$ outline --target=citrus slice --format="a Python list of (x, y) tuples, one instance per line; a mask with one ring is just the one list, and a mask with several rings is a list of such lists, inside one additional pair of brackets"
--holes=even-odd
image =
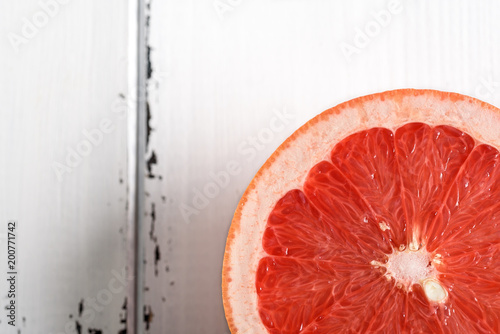
[(224, 307), (230, 330), (236, 333), (500, 333), (500, 153), (500, 111), (491, 105), (463, 95), (427, 90), (407, 90), (392, 91), (358, 98), (324, 112), (301, 127), (278, 148), (256, 175), (240, 201), (228, 235), (222, 277)]

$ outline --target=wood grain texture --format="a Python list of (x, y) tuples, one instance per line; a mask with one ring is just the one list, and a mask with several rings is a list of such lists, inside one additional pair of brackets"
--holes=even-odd
[[(146, 211), (144, 215), (145, 255), (144, 311), (155, 315), (143, 327), (147, 333), (228, 333), (221, 298), (221, 270), (226, 236), (237, 202), (253, 176), (271, 153), (293, 130), (317, 114), (339, 103), (361, 95), (398, 88), (431, 88), (471, 95), (496, 105), (500, 104), (500, 39), (495, 32), (498, 26), (494, 13), (500, 9), (497, 2), (444, 1), (438, 5), (427, 2), (368, 1), (348, 3), (344, 1), (234, 1), (152, 1), (149, 41), (153, 74), (149, 86), (150, 124), (151, 130), (146, 160), (151, 168), (150, 176), (146, 178)], [(383, 10), (391, 16), (376, 28), (377, 18)], [(365, 42), (356, 33), (374, 28)]]
[[(130, 243), (127, 226), (128, 178), (128, 111), (123, 102), (129, 98), (128, 58), (129, 48), (128, 34), (129, 20), (128, 1), (114, 0), (104, 2), (77, 1), (25, 0), (0, 4), (0, 67), (1, 77), (0, 170), (1, 176), (0, 205), (0, 234), (9, 218), (19, 221), (19, 311), (17, 320), (20, 333), (89, 333), (94, 330), (104, 333), (122, 333), (126, 326), (122, 321), (126, 316), (125, 304), (130, 282), (117, 279), (127, 264)], [(3, 275), (6, 260), (2, 251), (0, 261), (2, 271), (0, 283), (1, 306), (3, 310), (6, 287)], [(8, 325), (3, 311), (0, 317), (0, 333), (19, 333)], [(10, 41), (13, 33), (25, 39), (16, 49)]]

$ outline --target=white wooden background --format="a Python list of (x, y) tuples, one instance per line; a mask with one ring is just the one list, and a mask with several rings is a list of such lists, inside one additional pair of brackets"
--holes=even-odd
[[(227, 230), (239, 198), (255, 173), (269, 155), (293, 130), (318, 113), (348, 99), (375, 92), (406, 87), (442, 89), (475, 96), (496, 105), (500, 105), (500, 38), (498, 21), (499, 1), (333, 1), (329, 0), (307, 1), (300, 0), (278, 1), (254, 0), (160, 1), (152, 0), (150, 42), (153, 69), (160, 79), (151, 81), (149, 101), (151, 108), (151, 135), (147, 154), (155, 154), (158, 163), (152, 166), (153, 178), (146, 178), (146, 208), (148, 212), (144, 225), (146, 266), (144, 304), (154, 314), (148, 333), (199, 333), (216, 334), (229, 333), (224, 317), (221, 298), (221, 268)], [(234, 161), (239, 166), (226, 184), (214, 188), (212, 174), (230, 173), (229, 161)], [(294, 115), (272, 132), (276, 110)], [(204, 203), (196, 194), (206, 188), (213, 194)], [(358, 30), (368, 29), (372, 36), (365, 40), (356, 36)], [(390, 12), (390, 17), (377, 22), (373, 13)], [(160, 258), (155, 265), (155, 251), (158, 247)], [(341, 48), (354, 52), (347, 58)], [(150, 214), (154, 206), (154, 230)]]
[[(5, 250), (5, 224), (10, 218), (19, 221), (19, 328), (21, 333), (77, 333), (76, 322), (81, 325), (81, 334), (93, 329), (108, 333), (124, 333), (125, 299), (133, 299), (133, 282), (120, 289), (115, 277), (139, 255), (141, 298), (137, 307), (140, 333), (228, 333), (221, 300), (221, 269), (226, 236), (236, 204), (254, 174), (276, 147), (299, 126), (318, 113), (345, 100), (370, 93), (404, 87), (441, 89), (471, 95), (500, 106), (500, 38), (498, 21), (499, 1), (373, 1), (155, 0), (149, 3), (149, 38), (151, 72), (148, 80), (149, 134), (145, 157), (135, 157), (135, 118), (137, 1), (26, 0), (0, 2), (0, 220), (0, 247)], [(101, 127), (112, 127), (60, 181), (53, 163), (66, 164), (68, 151), (88, 148), (84, 132)], [(133, 237), (136, 160), (146, 169), (140, 224), (142, 240), (139, 249), (133, 249)], [(6, 304), (5, 255), (0, 251), (0, 304)], [(13, 34), (23, 36), (23, 27), (35, 19), (41, 27), (24, 31), (28, 35), (16, 51), (10, 40)], [(43, 3), (59, 3), (58, 12), (43, 22)], [(0, 333), (18, 333), (7, 325), (4, 311), (0, 314)], [(134, 311), (128, 302), (128, 317)], [(135, 333), (129, 322), (128, 334)], [(145, 146), (146, 136), (139, 138)]]
[[(131, 66), (136, 69), (135, 57), (128, 57), (136, 43), (130, 44), (131, 14), (128, 0), (91, 1), (71, 0), (0, 1), (0, 139), (0, 233), (5, 233), (7, 221), (12, 218), (19, 222), (19, 271), (17, 328), (8, 325), (4, 307), (7, 302), (5, 238), (0, 239), (0, 333), (50, 334), (71, 333), (125, 333), (126, 323), (121, 322), (127, 315), (124, 304), (134, 282), (116, 279), (129, 264), (130, 232), (127, 206), (130, 206), (128, 136), (129, 118), (126, 102), (135, 91), (129, 89)], [(73, 156), (68, 164), (66, 159), (70, 151), (83, 152), (80, 158)], [(84, 132), (93, 133), (94, 143), (88, 140)], [(61, 163), (59, 173), (54, 170), (54, 163)], [(101, 137), (93, 130), (100, 129)]]

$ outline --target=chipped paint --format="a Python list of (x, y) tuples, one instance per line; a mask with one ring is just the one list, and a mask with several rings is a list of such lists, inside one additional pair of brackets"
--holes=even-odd
[(145, 329), (148, 330), (150, 329), (150, 326), (153, 320), (153, 317), (154, 315), (152, 311), (150, 306), (146, 306), (145, 304), (144, 308), (144, 312), (143, 321), (145, 325)]
[(159, 162), (158, 161), (155, 151), (152, 151), (146, 163), (147, 167), (148, 174), (147, 175), (148, 178), (154, 178), (155, 176), (152, 172), (153, 165), (155, 165)]

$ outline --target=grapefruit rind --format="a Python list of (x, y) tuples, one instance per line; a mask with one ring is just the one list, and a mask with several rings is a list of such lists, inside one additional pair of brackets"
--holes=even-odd
[[(497, 129), (500, 128), (500, 113), (498, 109), (484, 102), (460, 94), (429, 90), (403, 89), (374, 94), (354, 99), (327, 110), (306, 123), (293, 134), (277, 149), (256, 174), (240, 201), (234, 216), (227, 238), (222, 275), (223, 302), (227, 321), (232, 333), (267, 333), (259, 315), (255, 279), (259, 260), (268, 254), (263, 251), (262, 238), (269, 215), (277, 201), (290, 189), (301, 189), (308, 171), (321, 160), (327, 159), (331, 150), (339, 141), (356, 132), (375, 127), (383, 127), (393, 130), (406, 123), (413, 122), (421, 122), (431, 125), (450, 125), (473, 136), (478, 144), (482, 142), (500, 148), (500, 140)], [(436, 286), (429, 283), (428, 288), (440, 290)], [(438, 299), (443, 296), (437, 290)]]

